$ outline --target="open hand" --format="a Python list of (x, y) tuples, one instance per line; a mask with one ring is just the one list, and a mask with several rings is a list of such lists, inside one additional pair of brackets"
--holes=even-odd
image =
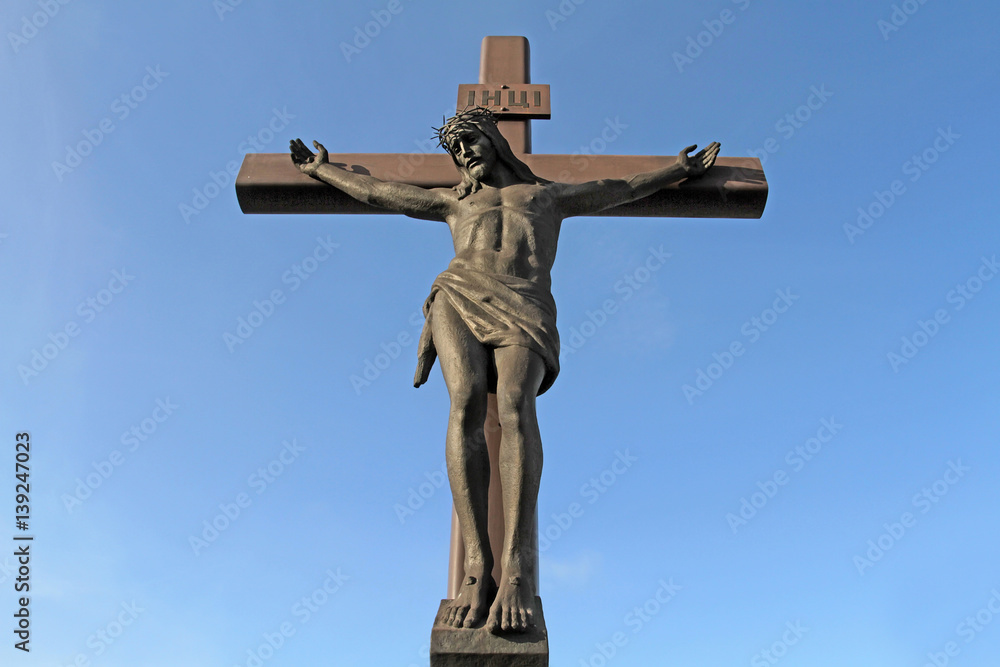
[(688, 153), (696, 149), (698, 145), (691, 145), (680, 152), (678, 156), (678, 164), (684, 169), (689, 179), (701, 176), (710, 168), (714, 165), (720, 149), (720, 144), (717, 142), (713, 142), (693, 156), (689, 156)]
[(300, 139), (295, 139), (290, 142), (290, 148), (292, 161), (299, 169), (303, 173), (310, 176), (314, 175), (320, 166), (328, 163), (328, 153), (324, 146), (316, 141), (312, 141), (317, 150), (316, 154), (312, 153)]

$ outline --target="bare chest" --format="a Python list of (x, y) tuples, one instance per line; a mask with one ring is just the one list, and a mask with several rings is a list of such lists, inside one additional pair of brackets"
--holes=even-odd
[(534, 185), (516, 185), (503, 188), (484, 188), (462, 200), (460, 210), (451, 225), (457, 252), (467, 249), (535, 254), (548, 248), (554, 253), (559, 227), (561, 222), (547, 198), (543, 187)]

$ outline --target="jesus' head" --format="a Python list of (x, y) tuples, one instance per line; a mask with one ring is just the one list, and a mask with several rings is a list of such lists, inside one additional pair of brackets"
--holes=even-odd
[(499, 164), (503, 164), (521, 183), (544, 184), (550, 182), (533, 174), (528, 166), (516, 157), (498, 128), (493, 114), (485, 108), (475, 107), (460, 112), (446, 121), (443, 127), (437, 129), (437, 137), (440, 145), (448, 151), (462, 176), (462, 181), (455, 189), (461, 199), (481, 189), (482, 183)]

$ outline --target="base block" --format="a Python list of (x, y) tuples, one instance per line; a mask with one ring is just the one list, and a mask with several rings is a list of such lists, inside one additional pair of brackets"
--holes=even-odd
[(468, 629), (458, 629), (438, 623), (449, 600), (442, 600), (431, 634), (430, 667), (549, 667), (549, 653), (546, 628), (540, 598), (536, 597), (535, 626), (524, 633), (511, 633), (495, 635), (484, 627)]

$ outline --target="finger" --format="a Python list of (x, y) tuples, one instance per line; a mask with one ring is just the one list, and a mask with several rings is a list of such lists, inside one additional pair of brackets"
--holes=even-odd
[(699, 154), (698, 159), (706, 164), (710, 164), (714, 162), (718, 155), (717, 149), (712, 151), (706, 151)]
[(689, 153), (697, 148), (697, 144), (689, 146), (681, 151), (685, 154)]

